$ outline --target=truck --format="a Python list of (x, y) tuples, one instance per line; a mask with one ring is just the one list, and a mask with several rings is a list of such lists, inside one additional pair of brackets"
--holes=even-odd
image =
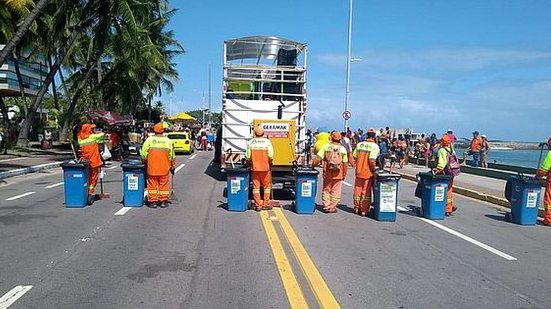
[(272, 168), (272, 176), (275, 188), (292, 187), (294, 183), (293, 170), (294, 166), (304, 164), (310, 147), (306, 145), (307, 77), (307, 44), (293, 41), (275, 36), (249, 36), (225, 41), (223, 53), (222, 125), (220, 157), (221, 168), (223, 172), (229, 164), (233, 166), (243, 163), (248, 141), (252, 138), (254, 127), (262, 126), (266, 137), (270, 139), (274, 147), (274, 156)]

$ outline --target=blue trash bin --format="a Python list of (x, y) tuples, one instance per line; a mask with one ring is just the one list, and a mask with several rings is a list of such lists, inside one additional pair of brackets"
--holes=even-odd
[(61, 164), (63, 171), (65, 204), (67, 208), (82, 208), (86, 206), (88, 202), (88, 183), (89, 167), (88, 162), (77, 162), (73, 160)]
[(317, 190), (317, 180), (319, 172), (313, 169), (297, 169), (295, 172), (295, 192), (294, 211), (298, 214), (313, 214), (315, 210), (315, 202)]
[(433, 220), (441, 220), (445, 218), (445, 211), (447, 200), (448, 185), (450, 177), (449, 175), (433, 174), (430, 172), (426, 172), (418, 174), (421, 184), (422, 217)]
[(227, 183), (227, 210), (232, 211), (242, 212), (246, 210), (248, 206), (249, 190), (249, 168), (245, 167), (240, 167), (230, 168), (226, 167)]
[(535, 225), (537, 221), (539, 207), (541, 203), (541, 189), (546, 183), (542, 180), (536, 179), (533, 177), (519, 175), (517, 176), (511, 176), (508, 181), (511, 189), (510, 191), (511, 213), (507, 218), (514, 223), (522, 225)]
[(142, 207), (143, 205), (145, 186), (145, 165), (139, 160), (127, 160), (121, 165), (123, 172), (123, 205), (126, 207)]
[(396, 219), (398, 196), (398, 186), (400, 178), (400, 175), (383, 172), (378, 172), (375, 176), (373, 182), (374, 205), (373, 210), (373, 218), (379, 221), (389, 221), (394, 222)]

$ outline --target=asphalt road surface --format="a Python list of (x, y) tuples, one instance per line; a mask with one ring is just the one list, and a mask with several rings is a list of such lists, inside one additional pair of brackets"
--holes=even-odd
[[(402, 180), (399, 189), (399, 214), (396, 222), (379, 222), (351, 214), (352, 187), (344, 184), (342, 204), (336, 214), (298, 215), (288, 210), (289, 201), (283, 201), (283, 208), (270, 211), (235, 213), (226, 211), (224, 194), (225, 182), (211, 163), (212, 152), (178, 157), (174, 188), (176, 199), (168, 209), (122, 208), (122, 173), (117, 165), (105, 170), (104, 187), (112, 196), (83, 209), (64, 208), (62, 177), (61, 169), (7, 179), (0, 186), (0, 308), (243, 308), (334, 307), (351, 308), (551, 308), (551, 229), (543, 226), (521, 226), (503, 221), (503, 209), (463, 197), (455, 197), (459, 210), (454, 216), (435, 222), (416, 217), (411, 209), (421, 204), (413, 194), (415, 184)], [(350, 174), (346, 184), (354, 183)]]

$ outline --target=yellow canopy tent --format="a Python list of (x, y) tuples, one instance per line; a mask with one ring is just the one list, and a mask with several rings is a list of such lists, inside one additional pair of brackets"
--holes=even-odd
[(169, 117), (169, 119), (174, 121), (191, 120), (195, 120), (197, 119), (188, 114), (184, 112), (181, 112), (173, 116)]

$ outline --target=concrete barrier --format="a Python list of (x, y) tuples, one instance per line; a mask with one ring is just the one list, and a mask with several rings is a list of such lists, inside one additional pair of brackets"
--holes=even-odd
[(57, 162), (47, 163), (29, 167), (11, 170), (10, 171), (0, 172), (0, 180), (5, 178), (17, 176), (40, 171), (59, 167), (63, 161), (59, 161)]

